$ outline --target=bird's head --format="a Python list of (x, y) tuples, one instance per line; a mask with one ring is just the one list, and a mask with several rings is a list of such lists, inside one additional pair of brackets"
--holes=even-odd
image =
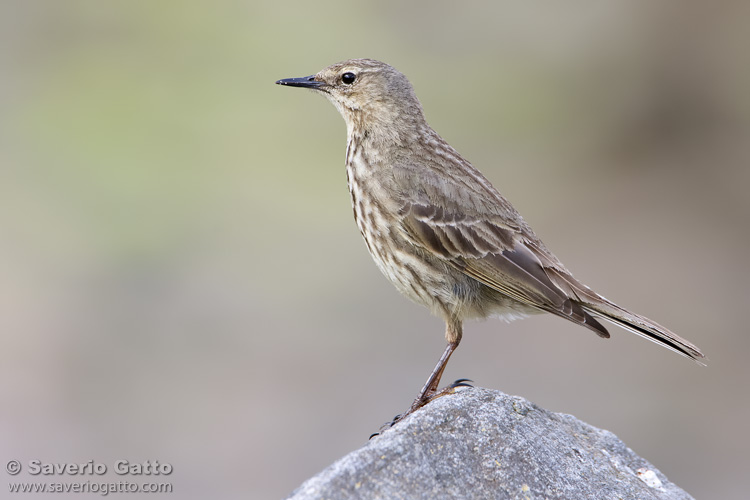
[(355, 131), (391, 135), (399, 128), (412, 124), (424, 123), (422, 108), (414, 92), (412, 85), (404, 75), (389, 65), (372, 59), (351, 59), (326, 67), (315, 75), (299, 78), (281, 79), (276, 84), (306, 88), (321, 92), (331, 101), (345, 119), (350, 135)]

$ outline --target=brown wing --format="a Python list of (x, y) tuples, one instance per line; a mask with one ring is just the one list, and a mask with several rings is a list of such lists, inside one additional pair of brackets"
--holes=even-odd
[[(593, 316), (604, 319), (699, 362), (704, 356), (696, 346), (653, 321), (622, 308), (594, 292), (574, 278), (554, 255), (548, 251), (509, 202), (502, 197), (483, 176), (443, 141), (437, 141), (442, 149), (431, 156), (432, 167), (439, 175), (425, 176), (412, 164), (392, 165), (393, 179), (403, 194), (402, 225), (414, 245), (421, 247), (481, 283), (517, 301), (564, 318), (586, 327), (608, 339), (609, 333)], [(445, 158), (460, 164), (462, 177), (451, 175), (456, 166)]]
[(550, 279), (540, 258), (526, 243), (520, 229), (512, 227), (499, 216), (472, 217), (464, 214), (452, 213), (441, 207), (424, 203), (407, 203), (401, 211), (403, 226), (412, 239), (414, 244), (427, 250), (462, 272), (483, 284), (519, 302), (554, 314), (589, 328), (602, 337), (609, 337), (608, 331)]

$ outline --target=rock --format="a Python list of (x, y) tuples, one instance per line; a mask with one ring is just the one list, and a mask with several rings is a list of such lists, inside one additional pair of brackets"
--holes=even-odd
[(468, 388), (437, 399), (302, 484), (289, 498), (294, 500), (321, 499), (512, 499), (525, 500), (542, 499), (601, 500), (692, 499), (690, 495), (668, 481), (662, 473), (631, 450), (611, 432), (595, 428), (569, 415), (550, 412), (521, 398), (482, 388)]

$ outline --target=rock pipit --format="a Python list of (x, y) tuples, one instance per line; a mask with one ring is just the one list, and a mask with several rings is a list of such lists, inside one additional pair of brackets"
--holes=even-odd
[(347, 126), (346, 172), (356, 223), (377, 266), (402, 294), (427, 307), (446, 322), (447, 347), (416, 400), (402, 418), (436, 397), (444, 368), (462, 338), (462, 324), (465, 319), (495, 316), (510, 320), (545, 311), (585, 327), (606, 339), (610, 334), (597, 319), (604, 319), (696, 361), (704, 357), (697, 347), (651, 320), (616, 305), (576, 280), (535, 234), (511, 204), (493, 187), (487, 179), (429, 126), (409, 80), (388, 64), (368, 59), (354, 59), (335, 64), (312, 76), (279, 80), (276, 84), (313, 89), (328, 98), (343, 116)]

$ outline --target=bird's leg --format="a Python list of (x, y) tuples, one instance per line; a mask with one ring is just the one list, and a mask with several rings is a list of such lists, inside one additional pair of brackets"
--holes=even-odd
[(438, 389), (441, 378), (450, 357), (459, 344), (460, 340), (456, 340), (448, 343), (444, 352), (427, 380), (420, 393), (413, 403), (409, 411), (404, 416), (415, 411), (426, 404), (438, 393)]
[[(378, 435), (386, 429), (395, 425), (409, 415), (425, 405), (435, 398), (444, 395), (444, 391), (438, 392), (439, 383), (450, 356), (457, 347), (460, 340), (460, 336), (458, 340), (448, 343), (445, 350), (437, 364), (430, 375), (418, 396), (407, 411), (394, 417), (392, 421), (388, 422), (382, 426), (378, 432), (371, 435), (370, 439)], [(452, 391), (455, 387), (469, 385), (465, 383), (468, 379), (462, 379), (457, 381), (445, 390)]]
[[(461, 323), (456, 321), (446, 321), (445, 338), (448, 342), (442, 355), (433, 369), (419, 394), (412, 404), (408, 411), (397, 417), (394, 423), (399, 421), (408, 415), (416, 411), (437, 397), (442, 396), (444, 391), (438, 392), (438, 387), (440, 387), (440, 380), (451, 356), (458, 346), (461, 341), (462, 332)], [(448, 392), (452, 391), (455, 386), (447, 387)], [(463, 379), (457, 382), (463, 382)]]
[(446, 348), (432, 372), (428, 378), (419, 395), (414, 401), (409, 409), (405, 412), (396, 416), (392, 421), (383, 425), (378, 433), (372, 434), (370, 438), (376, 436), (386, 429), (393, 426), (415, 411), (424, 406), (432, 400), (443, 395), (453, 392), (456, 387), (465, 386), (469, 386), (471, 381), (467, 379), (462, 379), (458, 380), (443, 390), (438, 392), (440, 381), (446, 366), (452, 354), (459, 345), (462, 335), (462, 328), (460, 322), (447, 322), (446, 334), (446, 338), (448, 342)]
[(438, 393), (438, 389), (441, 378), (447, 364), (452, 354), (458, 346), (462, 337), (462, 321), (452, 318), (446, 320), (446, 327), (445, 336), (448, 343), (445, 350), (442, 355), (437, 364), (428, 378), (419, 395), (415, 400), (410, 408), (401, 418), (402, 418), (420, 408), (436, 397), (443, 394)]

